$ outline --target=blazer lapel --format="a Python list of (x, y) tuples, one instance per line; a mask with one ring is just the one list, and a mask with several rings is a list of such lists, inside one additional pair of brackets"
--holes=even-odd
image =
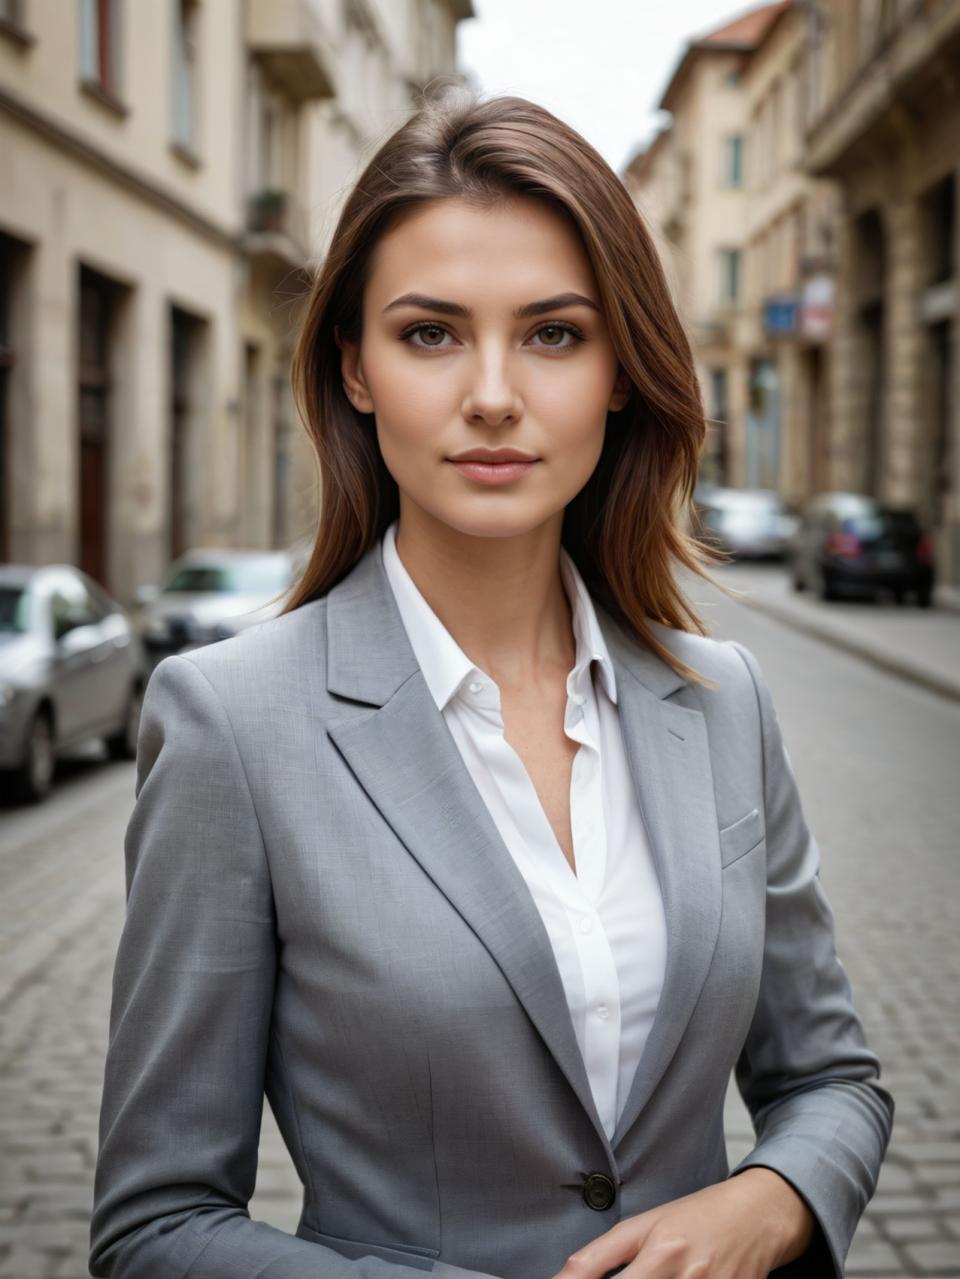
[(498, 831), (419, 669), (384, 571), (378, 543), (327, 596), (328, 686), (331, 692), (372, 705), (369, 714), (352, 713), (327, 728), (328, 733), (359, 782), (394, 832), (480, 939), (499, 966), (593, 1124), (613, 1166), (612, 1152), (596, 1108), (549, 939), (528, 887)]
[[(708, 972), (719, 933), (721, 901), (720, 856), (717, 814), (705, 718), (700, 711), (664, 700), (687, 681), (627, 635), (605, 610), (596, 608), (617, 674), (618, 708), (626, 755), (658, 875), (666, 916), (667, 951), (664, 981), (657, 1011), (612, 1140), (614, 1151), (634, 1124), (668, 1066), (689, 1021)], [(669, 644), (669, 628), (657, 627), (659, 635)]]

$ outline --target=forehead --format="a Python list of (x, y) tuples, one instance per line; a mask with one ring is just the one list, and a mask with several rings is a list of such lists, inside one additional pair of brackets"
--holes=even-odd
[(588, 294), (595, 291), (593, 270), (578, 232), (568, 218), (543, 201), (518, 196), (488, 209), (455, 197), (430, 202), (408, 214), (379, 240), (371, 259), (367, 289), (370, 300), (383, 304), (404, 291), (415, 290), (458, 300), (453, 290), (486, 288), (514, 294), (540, 288), (546, 292), (577, 288)]

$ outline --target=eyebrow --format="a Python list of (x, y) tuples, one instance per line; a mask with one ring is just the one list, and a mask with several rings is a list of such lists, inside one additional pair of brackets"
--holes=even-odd
[[(469, 319), (473, 317), (472, 309), (457, 303), (417, 293), (406, 293), (393, 300), (384, 309), (384, 313), (403, 307), (414, 307)], [(514, 309), (513, 316), (518, 319), (530, 317), (573, 306), (585, 306), (599, 312), (601, 308), (593, 300), (576, 292), (566, 292), (555, 296), (526, 304)]]

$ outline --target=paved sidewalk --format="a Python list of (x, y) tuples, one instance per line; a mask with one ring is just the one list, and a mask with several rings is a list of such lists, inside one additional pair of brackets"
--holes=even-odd
[[(744, 593), (740, 603), (787, 623), (794, 628), (862, 658), (906, 680), (954, 700), (960, 700), (960, 595), (940, 591), (932, 609), (921, 609), (911, 604), (901, 607), (865, 600), (823, 602), (808, 592), (794, 592), (786, 569), (781, 564), (739, 563), (710, 570), (717, 581)], [(708, 624), (712, 607), (713, 590), (693, 575), (684, 574), (684, 586)]]

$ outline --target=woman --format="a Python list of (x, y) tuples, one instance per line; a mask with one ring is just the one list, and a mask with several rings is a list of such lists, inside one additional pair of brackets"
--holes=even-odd
[[(691, 355), (648, 235), (619, 179), (579, 135), (527, 100), (435, 96), (379, 149), (351, 193), (309, 301), (292, 368), (297, 400), (318, 454), (324, 501), (311, 562), (282, 615), (246, 635), (161, 662), (147, 688), (139, 745), (137, 799), (126, 837), (128, 906), (116, 967), (91, 1236), (91, 1274), (132, 1279), (406, 1279), (417, 1269), (450, 1279), (595, 1279), (619, 1269), (631, 1279), (756, 1279), (765, 1274), (838, 1275), (888, 1142), (893, 1107), (862, 1037), (817, 875), (818, 863), (765, 679), (746, 647), (710, 639), (672, 577), (677, 562), (703, 574), (706, 551), (682, 531), (706, 429)], [(265, 1092), (306, 1188), (295, 1237), (248, 1217)], [(732, 1069), (756, 1124), (756, 1148), (729, 1174), (721, 1109)]]

